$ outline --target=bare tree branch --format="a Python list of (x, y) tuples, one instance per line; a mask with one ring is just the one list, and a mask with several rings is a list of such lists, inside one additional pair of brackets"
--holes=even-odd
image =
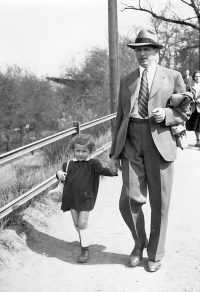
[(197, 49), (199, 47), (196, 45), (192, 46), (183, 47), (182, 50), (188, 50), (193, 49)]
[(181, 0), (181, 2), (186, 3), (184, 4), (188, 5), (192, 7), (192, 4), (191, 4), (184, 0)]
[(174, 12), (174, 18), (168, 18), (163, 15), (165, 14), (159, 15), (154, 12), (148, 0), (148, 3), (150, 7), (149, 9), (145, 8), (141, 6), (140, 0), (139, 0), (138, 7), (129, 5), (125, 3), (121, 3), (126, 7), (121, 10), (123, 11), (132, 9), (138, 11), (146, 12), (150, 14), (155, 18), (163, 21), (173, 23), (190, 27), (196, 30), (200, 31), (200, 26), (194, 24), (188, 21), (188, 20), (197, 18), (198, 22), (200, 22), (200, 15), (198, 7), (195, 4), (194, 0), (191, 0), (191, 3), (185, 2), (187, 1), (183, 0), (180, 1), (188, 5), (193, 8), (194, 11), (197, 16), (196, 16), (192, 18), (188, 18), (184, 20), (179, 18)]
[[(199, 5), (198, 8), (194, 0), (191, 0), (191, 5), (195, 12), (195, 13), (197, 16), (199, 22), (200, 24), (200, 16)], [(182, 1), (184, 0), (180, 0)]]

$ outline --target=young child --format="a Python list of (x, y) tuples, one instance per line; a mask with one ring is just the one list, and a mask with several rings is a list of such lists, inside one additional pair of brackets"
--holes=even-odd
[(74, 153), (74, 159), (69, 161), (67, 175), (65, 172), (67, 161), (62, 166), (62, 170), (57, 171), (56, 175), (59, 180), (60, 181), (64, 182), (61, 210), (65, 212), (70, 210), (75, 227), (79, 235), (81, 246), (81, 253), (78, 259), (78, 263), (87, 263), (89, 256), (89, 232), (88, 225), (89, 213), (94, 207), (96, 201), (99, 185), (99, 180), (101, 175), (106, 176), (117, 176), (117, 169), (115, 169), (112, 174), (109, 169), (105, 167), (96, 159), (91, 159), (90, 154), (94, 151), (95, 144), (91, 136), (83, 134), (78, 134), (72, 140), (70, 146)]

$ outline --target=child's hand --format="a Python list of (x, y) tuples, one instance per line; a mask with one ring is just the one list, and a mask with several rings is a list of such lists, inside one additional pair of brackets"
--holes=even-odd
[(58, 171), (57, 172), (57, 176), (60, 182), (61, 180), (61, 182), (65, 181), (66, 173), (61, 170), (60, 170)]
[(116, 159), (112, 157), (110, 161), (109, 167), (110, 171), (113, 175), (116, 175), (118, 173), (118, 169), (121, 170), (121, 164), (119, 159)]
[(117, 166), (113, 166), (112, 170), (113, 174), (117, 175), (118, 173), (118, 167)]

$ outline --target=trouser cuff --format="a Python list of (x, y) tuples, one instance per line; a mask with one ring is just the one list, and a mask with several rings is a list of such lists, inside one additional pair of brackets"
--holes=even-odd
[(147, 250), (148, 257), (150, 261), (156, 261), (154, 262), (162, 260), (163, 256), (164, 258), (165, 253), (160, 254), (156, 254), (156, 255), (148, 251)]

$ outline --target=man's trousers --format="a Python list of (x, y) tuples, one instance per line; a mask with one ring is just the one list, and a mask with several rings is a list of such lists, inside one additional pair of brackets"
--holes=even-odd
[(120, 211), (124, 220), (128, 226), (131, 232), (136, 244), (139, 248), (143, 245), (146, 239), (145, 222), (142, 209), (142, 205), (146, 203), (147, 198), (147, 194), (149, 194), (149, 198), (151, 210), (151, 221), (149, 242), (147, 248), (148, 258), (153, 261), (161, 260), (165, 253), (164, 246), (166, 238), (168, 215), (173, 179), (174, 163), (172, 162), (165, 161), (158, 151), (152, 138), (148, 121), (143, 123), (129, 122), (127, 137), (121, 159), (122, 165), (122, 173), (123, 183), (120, 201)]

